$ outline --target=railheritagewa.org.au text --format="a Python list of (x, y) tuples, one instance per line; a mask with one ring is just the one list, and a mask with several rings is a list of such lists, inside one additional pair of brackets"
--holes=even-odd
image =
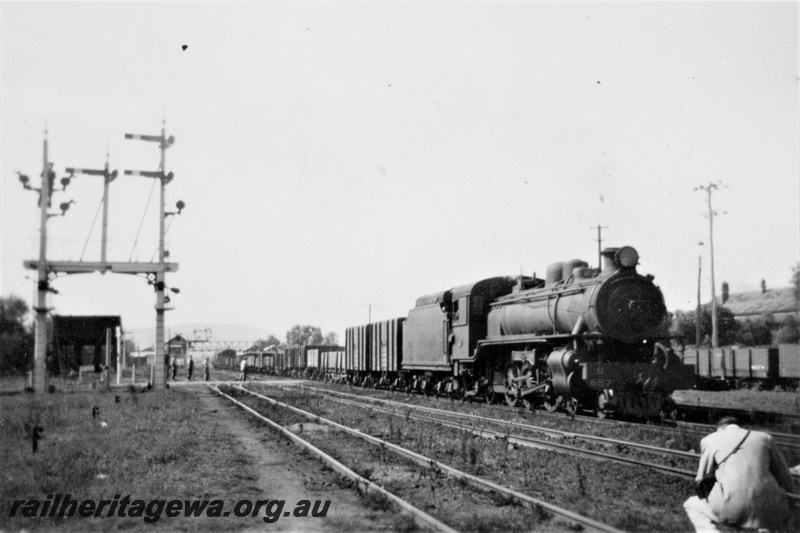
[(110, 500), (75, 499), (69, 494), (49, 494), (45, 500), (31, 499), (20, 499), (14, 501), (8, 517), (20, 516), (31, 518), (70, 518), (76, 516), (86, 518), (93, 517), (102, 518), (123, 517), (142, 518), (145, 523), (157, 523), (161, 518), (196, 517), (220, 518), (224, 517), (251, 518), (261, 517), (265, 523), (274, 523), (282, 517), (294, 516), (299, 518), (326, 517), (331, 500), (299, 500), (292, 506), (286, 507), (286, 500), (240, 500), (227, 507), (224, 500), (133, 499), (128, 495), (122, 497), (118, 493)]

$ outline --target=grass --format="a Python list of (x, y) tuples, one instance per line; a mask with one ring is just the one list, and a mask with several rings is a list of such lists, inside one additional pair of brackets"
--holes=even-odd
[[(180, 392), (146, 393), (85, 391), (42, 395), (22, 394), (4, 395), (0, 401), (0, 530), (37, 530), (96, 531), (151, 528), (155, 526), (171, 530), (235, 530), (253, 526), (251, 520), (177, 517), (162, 516), (155, 524), (145, 524), (143, 518), (107, 517), (105, 511), (101, 517), (42, 518), (8, 517), (15, 499), (46, 499), (49, 494), (70, 494), (74, 500), (112, 500), (117, 494), (147, 501), (158, 499), (219, 499), (225, 501), (227, 508), (240, 499), (260, 497), (253, 487), (248, 487), (241, 474), (250, 459), (236, 448), (236, 439), (205, 417), (195, 395)], [(32, 452), (31, 429), (39, 425), (43, 430), (37, 453)], [(95, 407), (99, 409), (96, 418), (91, 415)]]

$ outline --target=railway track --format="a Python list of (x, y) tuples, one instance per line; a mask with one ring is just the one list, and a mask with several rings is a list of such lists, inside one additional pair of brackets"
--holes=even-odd
[[(674, 427), (686, 433), (702, 437), (715, 431), (716, 427), (712, 425), (690, 422), (676, 421), (666, 423), (662, 426), (652, 426), (665, 428)], [(778, 432), (767, 429), (761, 429), (773, 436), (775, 443), (785, 449), (800, 453), (800, 435)], [(611, 427), (630, 427), (631, 425), (640, 426), (642, 424), (627, 421), (611, 419), (606, 418), (602, 419), (591, 416), (576, 414), (574, 418), (578, 419), (588, 421), (595, 425), (601, 425)], [(565, 415), (562, 413), (556, 413), (545, 410), (536, 410), (537, 417), (556, 419), (563, 419)], [(760, 429), (755, 427), (752, 429)]]
[[(643, 466), (661, 472), (676, 475), (688, 479), (694, 479), (696, 470), (655, 463), (648, 461), (632, 459), (618, 454), (612, 454), (563, 444), (558, 442), (525, 436), (525, 433), (539, 434), (561, 440), (577, 440), (600, 445), (606, 448), (614, 448), (626, 450), (636, 450), (650, 454), (670, 457), (675, 460), (696, 461), (700, 456), (696, 453), (677, 450), (617, 439), (608, 438), (487, 417), (477, 415), (408, 404), (381, 399), (322, 389), (300, 385), (311, 392), (338, 398), (334, 400), (348, 405), (375, 408), (375, 404), (385, 405), (385, 408), (378, 408), (381, 412), (444, 424), (450, 427), (471, 431), (482, 436), (506, 439), (509, 443), (563, 451), (584, 456)], [(408, 415), (409, 410), (428, 413), (433, 416), (415, 415)], [(497, 426), (503, 430), (488, 430), (487, 425)], [(462, 422), (448, 422), (447, 417)], [(464, 421), (470, 421), (471, 425), (465, 425)]]
[(394, 503), (414, 518), (421, 526), (446, 533), (456, 533), (456, 531), (403, 499), (395, 495), (363, 477), (318, 448), (308, 441), (300, 437), (239, 401), (221, 391), (218, 387), (208, 386), (212, 391), (253, 416), (266, 423), (271, 427), (278, 431), (297, 445), (306, 450), (339, 474), (355, 483), (364, 492), (373, 492), (381, 495)]
[[(800, 451), (800, 435), (797, 435), (766, 430), (773, 438), (775, 443), (784, 448)], [(700, 436), (704, 436), (714, 431), (717, 427), (704, 424), (688, 422), (677, 422), (676, 425), (684, 431)]]
[[(693, 480), (696, 474), (696, 463), (699, 458), (699, 453), (676, 450), (624, 440), (602, 437), (505, 420), (411, 404), (384, 399), (336, 391), (303, 385), (297, 385), (316, 394), (340, 397), (334, 401), (344, 402), (349, 405), (375, 408), (374, 404), (389, 406), (380, 411), (406, 417), (409, 410), (430, 413), (430, 417), (414, 415), (416, 419), (434, 422), (494, 438), (503, 438), (511, 443), (561, 451), (576, 455), (637, 465), (661, 472)], [(621, 449), (632, 449), (673, 458), (673, 462), (691, 460), (691, 468), (683, 468), (624, 457), (618, 454), (611, 454), (578, 448), (546, 440), (527, 437), (512, 432), (525, 432), (541, 434), (561, 439), (575, 439)], [(701, 424), (686, 423), (681, 425), (681, 431), (692, 432), (703, 436), (709, 433), (709, 427)], [(448, 418), (472, 422), (471, 427), (460, 423), (448, 422), (442, 418)], [(504, 428), (504, 431), (492, 431), (484, 426), (490, 424)], [(796, 484), (800, 487), (800, 476), (793, 474)], [(778, 443), (776, 435), (786, 437), (794, 437), (793, 435), (772, 434)], [(799, 501), (800, 497), (789, 495)], [(607, 420), (598, 420), (603, 424)], [(351, 398), (344, 401), (340, 398)]]
[[(660, 472), (679, 476), (685, 479), (694, 479), (695, 471), (640, 460), (632, 459), (619, 455), (606, 453), (551, 441), (522, 435), (512, 435), (507, 431), (497, 431), (475, 425), (468, 425), (458, 422), (448, 422), (440, 417), (420, 415), (409, 415), (400, 411), (396, 407), (382, 408), (356, 401), (333, 398), (333, 400), (342, 404), (373, 409), (379, 412), (401, 416), (408, 416), (416, 420), (432, 422), (448, 427), (468, 431), (477, 436), (502, 439), (512, 444), (564, 452), (578, 457), (608, 460), (625, 464), (632, 464), (645, 467)], [(598, 442), (615, 443), (625, 447), (651, 448), (657, 451), (671, 451), (666, 449), (657, 449), (632, 443), (555, 430), (550, 430), (489, 419), (484, 417), (474, 417), (484, 423), (505, 425), (510, 429), (537, 431), (567, 439), (572, 438)], [(456, 414), (456, 418), (467, 417), (471, 415)], [(443, 412), (435, 414), (442, 416)], [(672, 451), (678, 454), (685, 453)]]
[[(594, 531), (619, 533), (621, 530), (610, 525), (599, 522), (590, 518), (511, 488), (500, 485), (487, 479), (464, 472), (446, 464), (375, 436), (364, 433), (359, 430), (341, 424), (249, 390), (239, 385), (235, 385), (236, 390), (305, 418), (316, 424), (324, 424), (357, 439), (370, 444), (383, 451), (390, 452), (433, 472), (445, 474), (450, 477), (473, 486), (483, 491), (491, 491), (502, 496), (549, 512), (583, 528)], [(214, 387), (215, 392), (226, 398), (261, 420), (268, 420), (256, 411)], [(290, 435), (295, 442), (301, 439), (281, 426), (269, 421), (270, 425), (280, 429), (282, 433)], [(341, 464), (339, 468), (343, 472), (348, 468)], [(360, 483), (369, 482), (362, 477)], [(309, 448), (310, 444), (300, 444)]]

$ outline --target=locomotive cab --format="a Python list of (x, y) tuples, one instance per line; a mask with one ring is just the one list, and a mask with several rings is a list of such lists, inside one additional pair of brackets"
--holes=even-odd
[(495, 277), (419, 298), (405, 321), (403, 339), (404, 369), (414, 370), (444, 371), (449, 372), (458, 361), (471, 359), (479, 340), (485, 338), (487, 330), (486, 320), (490, 304), (499, 297), (511, 293), (517, 281), (508, 277)]

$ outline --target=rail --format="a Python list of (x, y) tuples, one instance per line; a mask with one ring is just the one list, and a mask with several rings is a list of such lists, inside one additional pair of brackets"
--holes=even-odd
[(523, 502), (543, 508), (580, 525), (598, 531), (612, 533), (620, 533), (621, 530), (571, 511), (532, 497), (520, 492), (496, 484), (490, 481), (471, 475), (402, 447), (337, 423), (244, 388), (237, 384), (235, 388), (267, 402), (273, 405), (282, 407), (316, 422), (328, 425), (370, 443), (391, 451), (422, 466), (446, 473), (458, 479), (466, 481), (482, 488), (492, 490)]
[[(361, 396), (342, 392), (316, 388), (300, 384), (299, 388), (311, 390), (318, 393), (358, 398), (371, 402), (393, 405), (406, 409), (413, 409), (437, 414), (442, 413), (458, 418), (470, 419), (506, 425), (518, 428), (593, 441), (623, 445), (644, 450), (680, 456), (699, 460), (699, 454), (692, 452), (686, 452), (626, 441), (575, 433), (497, 419), (493, 419), (465, 413), (460, 413), (421, 406), (415, 406), (378, 398)], [(598, 456), (621, 462), (628, 462), (651, 468), (690, 479), (694, 479), (694, 472), (641, 461), (632, 460), (618, 456), (613, 456), (583, 449), (582, 453)], [(569, 447), (535, 439), (520, 437), (513, 437), (522, 445), (524, 441), (545, 445), (553, 449), (560, 447), (568, 449)], [(800, 502), (800, 495), (787, 492), (787, 496), (794, 501)], [(505, 438), (510, 437), (507, 433), (491, 432), (487, 430), (483, 430)], [(797, 484), (799, 475), (792, 474), (793, 479)], [(444, 421), (436, 419), (431, 420), (447, 425)], [(460, 427), (456, 423), (451, 427)]]
[[(592, 458), (598, 458), (626, 464), (631, 464), (674, 475), (687, 479), (692, 479), (696, 476), (694, 471), (687, 470), (629, 458), (597, 451), (577, 448), (567, 445), (530, 437), (514, 436), (507, 433), (450, 422), (437, 418), (420, 415), (408, 414), (412, 419), (431, 422), (450, 428), (468, 431), (478, 436), (505, 439), (508, 443), (567, 452), (574, 455)], [(407, 416), (397, 410), (377, 407), (355, 401), (342, 399), (332, 399), (345, 405), (351, 405), (371, 408), (379, 412), (400, 416)]]
[[(313, 445), (276, 423), (260, 414), (251, 408), (224, 393), (215, 386), (209, 386), (210, 389), (266, 423), (297, 444), (319, 458), (334, 470), (343, 476), (353, 481), (366, 492), (373, 491), (381, 494), (402, 508), (424, 524), (437, 530), (449, 533), (457, 533), (453, 529), (402, 499), (354, 472), (341, 463)], [(236, 386), (241, 390), (247, 391), (240, 386)]]
[(456, 418), (469, 419), (477, 421), (499, 424), (530, 431), (559, 436), (563, 438), (574, 438), (606, 444), (622, 445), (646, 451), (659, 453), (694, 459), (699, 459), (699, 454), (692, 452), (687, 452), (658, 447), (650, 445), (602, 437), (571, 432), (527, 424), (521, 424), (516, 422), (490, 418), (466, 413), (461, 413), (422, 406), (410, 405), (378, 398), (360, 396), (338, 391), (333, 391), (300, 385), (300, 387), (325, 394), (329, 394), (337, 396), (353, 397), (375, 402), (437, 414), (444, 414)]

